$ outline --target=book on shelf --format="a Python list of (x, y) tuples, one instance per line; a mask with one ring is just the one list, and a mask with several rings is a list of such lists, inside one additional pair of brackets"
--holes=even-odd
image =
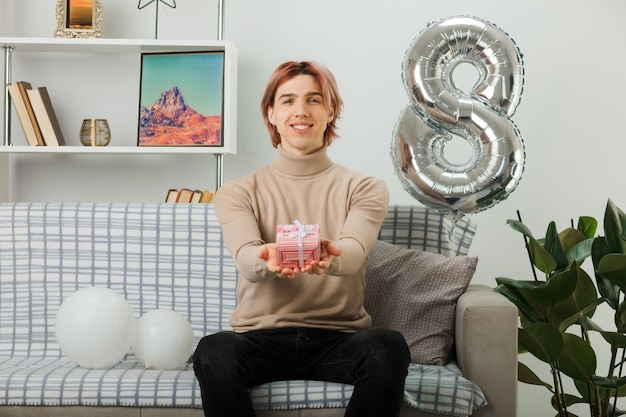
[(194, 191), (190, 189), (184, 188), (183, 188), (179, 190), (176, 202), (179, 203), (190, 203), (192, 198), (194, 194)]
[(175, 203), (177, 199), (178, 195), (178, 190), (176, 189), (169, 189), (166, 196), (165, 202), (168, 203)]
[(41, 146), (45, 144), (27, 93), (27, 90), (32, 88), (30, 83), (23, 81), (9, 84), (7, 87), (27, 141), (29, 145), (36, 146)]
[(201, 194), (200, 201), (198, 202), (203, 203), (212, 203), (213, 201), (214, 193), (208, 190), (204, 189)]
[(40, 88), (26, 90), (29, 99), (46, 146), (62, 146), (66, 144), (59, 124), (48, 92), (47, 87), (38, 87)]
[(199, 203), (201, 198), (202, 192), (201, 190), (194, 190), (190, 202), (193, 203)]
[(206, 189), (202, 190), (194, 190), (186, 188), (179, 189), (169, 189), (166, 194), (165, 203), (212, 203), (215, 193)]

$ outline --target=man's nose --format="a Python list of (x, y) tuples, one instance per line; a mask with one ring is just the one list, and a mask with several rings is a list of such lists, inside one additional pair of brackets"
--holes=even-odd
[(306, 101), (298, 101), (296, 104), (296, 114), (299, 115), (308, 115), (308, 107)]

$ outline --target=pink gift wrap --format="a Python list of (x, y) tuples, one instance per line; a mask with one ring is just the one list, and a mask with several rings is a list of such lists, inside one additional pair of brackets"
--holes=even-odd
[(302, 268), (314, 261), (319, 261), (320, 257), (320, 233), (318, 224), (302, 224), (297, 221), (293, 224), (285, 225), (278, 225), (276, 239), (277, 263), (283, 267), (288, 268)]

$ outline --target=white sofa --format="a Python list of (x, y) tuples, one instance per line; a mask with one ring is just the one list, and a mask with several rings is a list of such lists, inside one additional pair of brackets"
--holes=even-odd
[[(203, 335), (229, 328), (228, 320), (235, 303), (236, 268), (225, 247), (211, 204), (127, 203), (0, 203), (0, 416), (144, 416), (202, 416), (199, 389), (190, 364), (178, 370), (148, 370), (130, 353), (117, 365), (109, 369), (87, 369), (76, 366), (61, 351), (55, 339), (54, 328), (56, 313), (63, 300), (80, 288), (93, 285), (106, 286), (122, 294), (133, 308), (136, 317), (157, 308), (172, 309), (184, 315), (192, 324), (197, 341)], [(446, 415), (492, 417), (515, 417), (517, 405), (517, 311), (512, 304), (486, 286), (471, 285), (458, 299), (454, 320), (454, 346), (447, 365), (415, 365), (411, 373), (414, 379), (407, 386), (406, 404), (402, 412), (405, 417)], [(440, 252), (447, 256), (464, 255), (469, 247), (476, 226), (465, 218), (455, 225), (445, 216), (423, 207), (395, 206), (390, 208), (379, 238), (403, 247)], [(251, 392), (259, 417), (342, 416), (351, 392), (351, 386), (312, 381), (287, 381), (253, 388)]]

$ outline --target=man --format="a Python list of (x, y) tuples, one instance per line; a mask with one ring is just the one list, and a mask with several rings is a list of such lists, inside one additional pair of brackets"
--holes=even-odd
[[(409, 356), (408, 346), (401, 334), (392, 330), (371, 328), (371, 319), (363, 307), (365, 265), (368, 254), (375, 242), (388, 205), (388, 191), (383, 181), (350, 170), (331, 161), (326, 150), (336, 137), (336, 121), (340, 116), (343, 104), (334, 77), (324, 66), (311, 62), (286, 62), (275, 70), (268, 83), (261, 105), (265, 122), (278, 155), (271, 164), (223, 186), (216, 195), (215, 207), (228, 249), (234, 258), (240, 274), (237, 290), (238, 304), (231, 318), (233, 332), (221, 332), (201, 339), (194, 355), (194, 368), (200, 384), (205, 415), (211, 417), (251, 417), (255, 415), (248, 392), (249, 387), (276, 380), (303, 379), (330, 381), (353, 384), (354, 390), (345, 415), (355, 417), (390, 417), (399, 415)], [(276, 227), (280, 224), (290, 224), (296, 220), (303, 224), (319, 224), (322, 237), (320, 260), (301, 267), (288, 268), (278, 264), (276, 249)]]

